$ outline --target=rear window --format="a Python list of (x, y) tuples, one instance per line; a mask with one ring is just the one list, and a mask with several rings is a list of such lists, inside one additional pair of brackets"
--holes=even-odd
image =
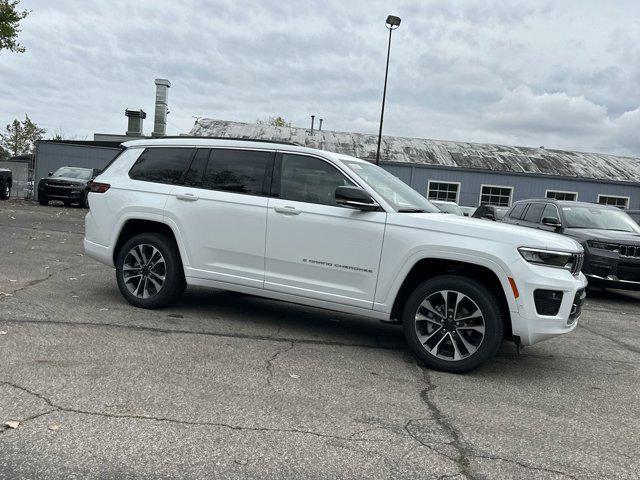
[(130, 179), (159, 183), (170, 184), (179, 184), (188, 166), (195, 151), (193, 148), (156, 148), (147, 149), (143, 152), (129, 172)]
[(261, 194), (266, 193), (266, 182), (267, 170), (274, 152), (225, 149), (212, 149), (202, 180), (202, 188), (247, 194)]
[(520, 203), (522, 204), (516, 204), (513, 208), (509, 214), (509, 218), (517, 219), (521, 218), (524, 211), (526, 204), (524, 203)]

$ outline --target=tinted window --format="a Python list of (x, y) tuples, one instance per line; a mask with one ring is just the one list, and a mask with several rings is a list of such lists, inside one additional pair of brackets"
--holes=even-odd
[(513, 208), (509, 214), (509, 218), (517, 219), (521, 218), (524, 211), (526, 204), (524, 203), (520, 203), (522, 204), (516, 204)]
[(273, 156), (273, 152), (224, 149), (213, 149), (204, 173), (203, 188), (248, 194), (262, 194), (266, 192), (264, 186), (268, 166)]
[(542, 216), (542, 219), (547, 218), (554, 218), (560, 221), (558, 212), (556, 207), (552, 204), (547, 204), (544, 209)]
[(194, 152), (193, 148), (149, 148), (144, 151), (131, 169), (129, 175), (132, 179), (159, 183), (176, 184), (180, 182), (184, 173), (190, 162)]
[(195, 187), (201, 187), (203, 176), (211, 150), (209, 149), (198, 149), (185, 178), (184, 183), (185, 185)]
[(527, 222), (538, 223), (541, 219), (542, 213), (546, 204), (538, 203), (531, 203), (526, 213), (524, 219)]
[(283, 154), (282, 159), (280, 182), (280, 198), (289, 200), (326, 205), (338, 206), (335, 200), (335, 191), (338, 186), (345, 186), (354, 185), (341, 172), (326, 162), (315, 158), (297, 155)]

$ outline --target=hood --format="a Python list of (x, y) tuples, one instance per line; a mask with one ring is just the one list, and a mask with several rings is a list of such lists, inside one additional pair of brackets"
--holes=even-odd
[(439, 213), (398, 213), (391, 216), (389, 222), (396, 225), (421, 229), (428, 231), (434, 231), (468, 237), (470, 241), (480, 241), (487, 240), (517, 247), (524, 246), (528, 247), (577, 252), (583, 250), (580, 244), (573, 239), (556, 233), (525, 227), (475, 218)]
[(640, 245), (640, 233), (618, 231), (614, 230), (596, 229), (572, 228), (566, 228), (564, 231), (565, 234), (581, 242), (588, 240), (594, 240), (625, 244)]

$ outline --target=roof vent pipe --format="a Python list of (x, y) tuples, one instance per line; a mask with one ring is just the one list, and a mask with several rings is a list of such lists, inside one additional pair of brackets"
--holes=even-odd
[(158, 137), (165, 136), (166, 132), (167, 114), (169, 113), (168, 108), (168, 90), (171, 85), (170, 81), (166, 79), (159, 79), (155, 79), (156, 91), (155, 109), (154, 128), (151, 136)]
[(319, 120), (319, 126), (318, 131), (321, 131), (322, 130), (322, 126), (323, 120), (321, 117)]
[(311, 127), (310, 134), (313, 135), (314, 131), (314, 127), (315, 115), (311, 115)]
[(142, 109), (137, 110), (127, 109), (125, 111), (125, 115), (128, 119), (128, 127), (126, 133), (127, 136), (134, 136), (139, 137), (143, 136), (143, 121), (146, 117), (146, 113)]

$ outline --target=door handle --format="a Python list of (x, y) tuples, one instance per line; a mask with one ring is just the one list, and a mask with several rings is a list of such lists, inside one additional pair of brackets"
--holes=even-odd
[(176, 197), (178, 200), (187, 201), (193, 202), (198, 200), (198, 196), (194, 194), (189, 193), (186, 193), (182, 194), (176, 194)]
[(301, 211), (296, 209), (296, 208), (290, 206), (286, 206), (284, 207), (274, 207), (275, 212), (287, 215), (298, 215), (302, 212)]

